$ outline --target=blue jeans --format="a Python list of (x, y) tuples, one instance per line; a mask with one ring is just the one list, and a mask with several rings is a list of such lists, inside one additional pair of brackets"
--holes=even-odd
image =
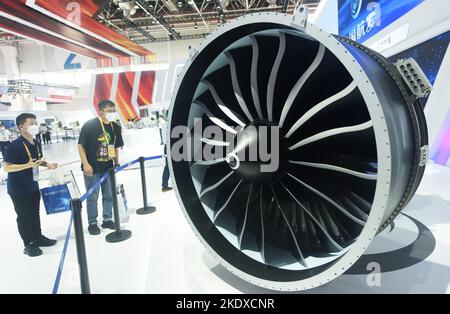
[[(101, 185), (102, 196), (103, 214), (103, 221), (112, 221), (112, 211), (113, 203), (111, 185), (109, 177)], [(98, 223), (97, 219), (98, 215), (98, 200), (100, 189), (96, 189), (87, 199), (87, 207), (88, 221), (90, 225)], [(92, 188), (95, 184), (97, 182), (101, 179), (102, 175), (93, 173), (95, 174), (91, 177), (84, 175), (85, 186), (87, 191)]]

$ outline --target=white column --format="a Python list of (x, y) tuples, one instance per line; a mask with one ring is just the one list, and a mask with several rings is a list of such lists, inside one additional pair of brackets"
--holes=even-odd
[(0, 50), (2, 55), (3, 55), (4, 72), (7, 76), (8, 79), (18, 79), (19, 77), (19, 66), (17, 58), (18, 54), (17, 48), (14, 46), (0, 46)]
[[(0, 46), (0, 51), (3, 57), (4, 71), (8, 80), (13, 80), (20, 79), (20, 70), (18, 60), (18, 52), (17, 47), (13, 46)], [(22, 96), (18, 96), (14, 99), (11, 99), (11, 105), (13, 106), (9, 107), (10, 111), (18, 112), (25, 111), (29, 108), (28, 107)]]

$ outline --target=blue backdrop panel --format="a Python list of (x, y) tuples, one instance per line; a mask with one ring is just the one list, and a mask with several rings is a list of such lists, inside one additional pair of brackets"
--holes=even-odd
[(361, 43), (367, 40), (404, 15), (423, 2), (425, 0), (338, 0), (339, 34)]

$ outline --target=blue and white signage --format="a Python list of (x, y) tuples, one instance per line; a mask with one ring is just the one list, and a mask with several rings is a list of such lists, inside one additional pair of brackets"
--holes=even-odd
[(71, 53), (66, 60), (64, 65), (64, 69), (66, 70), (70, 70), (81, 69), (81, 63), (74, 62), (74, 61), (77, 56), (76, 54), (72, 53)]
[(70, 191), (66, 183), (63, 185), (59, 185), (41, 189), (41, 193), (45, 208), (48, 215), (69, 211), (71, 210), (71, 196)]
[(367, 40), (423, 2), (425, 0), (338, 0), (339, 34), (361, 43)]

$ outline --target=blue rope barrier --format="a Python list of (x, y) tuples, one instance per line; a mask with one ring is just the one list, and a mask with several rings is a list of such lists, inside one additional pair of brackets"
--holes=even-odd
[(155, 156), (144, 158), (145, 161), (155, 160), (160, 159), (162, 159), (166, 157), (165, 155), (161, 155), (159, 156)]
[(139, 159), (135, 160), (119, 167), (115, 168), (115, 173), (117, 173), (139, 162)]
[[(54, 285), (52, 292), (52, 294), (57, 294), (59, 289), (60, 282), (64, 265), (72, 228), (73, 218), (73, 212), (71, 215), (70, 221), (67, 232), (63, 249)], [(80, 197), (80, 201), (83, 202), (93, 193), (108, 179), (109, 175), (107, 172), (98, 182), (82, 196)], [(115, 173), (119, 172), (139, 162), (139, 158), (135, 160), (130, 162), (115, 169)], [(153, 156), (151, 157), (144, 158), (145, 161), (161, 159), (166, 156)]]
[(54, 285), (53, 289), (52, 294), (57, 294), (58, 292), (63, 269), (67, 250), (70, 237), (71, 233), (73, 218), (73, 214), (72, 212), (68, 228), (66, 235), (65, 241), (62, 254), (61, 256), (57, 274)]

